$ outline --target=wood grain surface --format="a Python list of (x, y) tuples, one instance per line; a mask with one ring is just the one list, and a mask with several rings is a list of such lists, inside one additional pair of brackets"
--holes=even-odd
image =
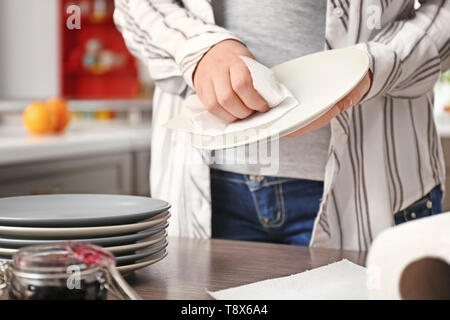
[(136, 272), (128, 281), (144, 299), (211, 299), (206, 290), (214, 291), (272, 278), (290, 275), (321, 266), (346, 258), (357, 264), (364, 265), (366, 254), (362, 252), (345, 251), (324, 249), (314, 249), (306, 247), (261, 243), (220, 240), (199, 240), (176, 238), (169, 238), (168, 256), (160, 262), (147, 268)]
[(321, 266), (346, 258), (356, 264), (365, 265), (366, 252), (345, 251), (275, 244), (222, 240), (200, 240), (169, 237), (168, 255), (165, 259), (144, 269), (137, 271), (126, 279), (142, 298), (147, 299), (211, 299), (206, 290), (214, 291), (272, 278), (290, 275)]

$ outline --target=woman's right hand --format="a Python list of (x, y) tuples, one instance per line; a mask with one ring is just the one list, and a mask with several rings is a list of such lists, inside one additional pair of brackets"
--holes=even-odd
[(215, 45), (205, 54), (197, 65), (193, 78), (194, 87), (200, 100), (208, 111), (215, 116), (227, 122), (232, 122), (238, 119), (245, 119), (256, 111), (265, 112), (269, 110), (268, 104), (259, 94), (254, 88), (250, 73), (245, 63), (239, 56), (246, 56), (255, 59), (251, 52), (241, 42), (234, 40), (225, 40)]

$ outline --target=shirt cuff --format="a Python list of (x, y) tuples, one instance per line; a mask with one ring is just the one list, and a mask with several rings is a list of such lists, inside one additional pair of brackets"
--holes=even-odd
[(369, 91), (360, 103), (362, 103), (378, 96), (386, 94), (390, 89), (394, 83), (400, 71), (401, 64), (394, 50), (383, 44), (372, 42), (362, 43), (355, 46), (355, 48), (362, 50), (368, 54), (370, 61), (370, 69), (372, 73), (372, 83)]
[(193, 74), (198, 63), (206, 52), (208, 52), (213, 46), (222, 41), (227, 40), (236, 40), (242, 42), (242, 41), (232, 34), (223, 29), (220, 29), (224, 31), (202, 33), (187, 40), (185, 44), (175, 58), (176, 62), (179, 66), (184, 79), (188, 86), (194, 89), (193, 80)]

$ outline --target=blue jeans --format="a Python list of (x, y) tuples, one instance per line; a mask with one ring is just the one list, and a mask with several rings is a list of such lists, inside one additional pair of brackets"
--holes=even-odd
[[(314, 221), (318, 213), (323, 190), (323, 182), (299, 179), (272, 177), (256, 177), (211, 169), (212, 223), (212, 237), (224, 239), (269, 242), (302, 245), (307, 246), (310, 242)], [(438, 185), (430, 193), (407, 208), (394, 215), (396, 225), (442, 212), (442, 193)]]
[(430, 193), (429, 193), (421, 199), (417, 201), (407, 208), (399, 212), (394, 215), (394, 220), (396, 225), (402, 224), (402, 223), (437, 214), (442, 213), (442, 192), (440, 186), (436, 186), (436, 187), (432, 189)]
[(315, 218), (318, 212), (323, 191), (323, 182), (288, 178), (251, 176), (211, 169), (212, 219), (212, 238), (268, 242), (292, 244), (308, 246), (310, 240)]

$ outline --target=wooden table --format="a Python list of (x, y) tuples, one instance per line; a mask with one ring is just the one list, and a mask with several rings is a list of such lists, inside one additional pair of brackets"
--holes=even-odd
[(168, 255), (165, 259), (147, 268), (136, 272), (128, 281), (144, 299), (211, 299), (205, 290), (215, 291), (272, 278), (290, 275), (321, 266), (345, 258), (357, 264), (364, 265), (366, 256), (365, 252), (346, 251), (323, 249), (314, 249), (306, 247), (249, 242), (220, 240), (197, 240), (181, 238), (169, 238)]
[[(168, 256), (156, 264), (136, 272), (126, 279), (143, 299), (211, 299), (206, 290), (215, 291), (272, 278), (290, 275), (338, 261), (344, 258), (361, 265), (365, 264), (366, 252), (361, 252), (334, 250), (285, 245), (250, 242), (219, 240), (198, 240), (183, 238), (169, 238)], [(5, 294), (0, 299), (6, 299)]]

